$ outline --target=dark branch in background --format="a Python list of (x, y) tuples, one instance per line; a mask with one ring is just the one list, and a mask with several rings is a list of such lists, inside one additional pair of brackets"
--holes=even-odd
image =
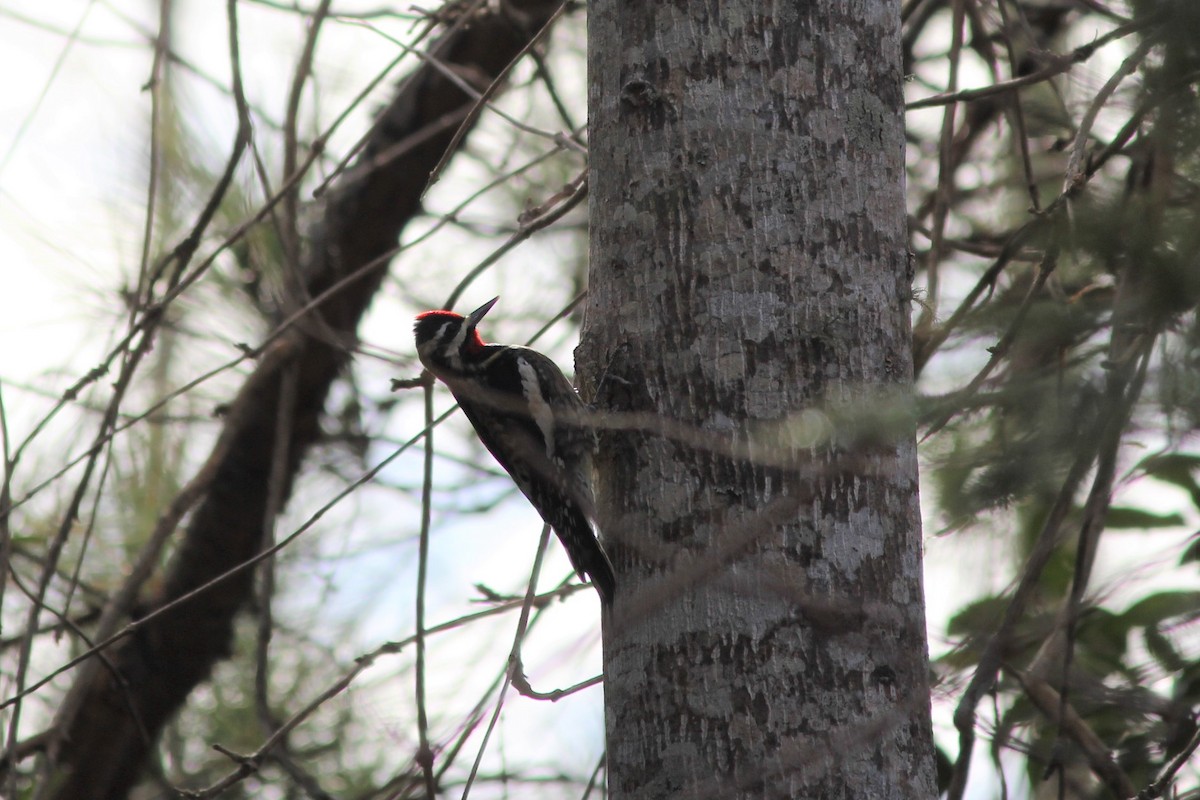
[[(307, 449), (319, 438), (319, 419), (332, 383), (349, 360), (359, 322), (386, 275), (386, 259), (406, 224), (417, 214), (428, 177), (454, 140), (457, 126), (441, 122), (465, 118), (474, 101), (428, 61), (402, 84), (393, 102), (381, 113), (353, 169), (328, 193), (322, 221), (315, 231), (297, 279), (307, 297), (318, 297), (335, 285), (340, 287), (271, 344), (275, 357), (265, 357), (231, 405), (220, 440), (224, 448), (157, 593), (144, 604), (143, 614), (156, 610), (222, 574), (231, 573), (223, 583), (158, 617), (115, 645), (109, 655), (128, 685), (123, 689), (90, 662), (81, 669), (73, 712), (59, 719), (57, 765), (62, 770), (51, 796), (65, 800), (124, 797), (142, 774), (157, 735), (219, 660), (229, 656), (234, 617), (252, 595), (252, 571), (229, 571), (260, 552), (272, 488), (272, 460), (277, 448), (275, 426), (285, 370), (296, 372), (293, 414), (282, 481), (273, 488), (287, 498)], [(514, 0), (497, 11), (476, 10), (467, 24), (457, 25), (432, 47), (431, 60), (462, 74), (484, 79), (480, 91), (502, 73), (561, 4), (555, 0)], [(394, 158), (400, 142), (413, 143)], [(127, 705), (136, 709), (137, 720), (126, 711)]]
[(1049, 684), (1015, 669), (1004, 667), (1019, 683), (1023, 690), (1041, 714), (1053, 720), (1060, 728), (1084, 753), (1093, 771), (1103, 779), (1115, 797), (1124, 799), (1133, 797), (1135, 789), (1116, 761), (1111, 751), (1078, 714)]

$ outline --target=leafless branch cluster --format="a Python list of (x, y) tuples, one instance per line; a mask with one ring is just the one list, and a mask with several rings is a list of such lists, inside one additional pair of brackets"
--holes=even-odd
[[(508, 611), (525, 607), (517, 639), (572, 589), (512, 601), (490, 589), (475, 597), (488, 607), (435, 624), (427, 610), (432, 536), (448, 495), (469, 492), (488, 472), (459, 457), (454, 487), (434, 478), (434, 391), (424, 383), (426, 419), (389, 448), (386, 432), (408, 401), (390, 396), (386, 374), (413, 374), (413, 360), (386, 355), (409, 348), (406, 322), (377, 344), (366, 341), (359, 323), (371, 303), (446, 305), (520, 243), (569, 215), (583, 197), (581, 133), (551, 76), (549, 37), (568, 11), (560, 2), (450, 3), (431, 14), (344, 13), (327, 0), (307, 9), (230, 1), (225, 7), (227, 84), (186, 58), (176, 24), (187, 9), (163, 0), (156, 31), (122, 17), (150, 54), (148, 154), (141, 264), (127, 280), (123, 335), (26, 430), (4, 421), (3, 533), (5, 621), (24, 617), (5, 647), (14, 669), (4, 689), (6, 791), (48, 797), (108, 797), (124, 793), (146, 772), (167, 792), (199, 797), (229, 796), (251, 781), (279, 781), (308, 796), (401, 796), (462, 782), (504, 783), (539, 777), (505, 769), (484, 743), (467, 755), (489, 709), (495, 726), (513, 669), (501, 663), (496, 679), (459, 681), (468, 696), (431, 709), (432, 670), (464, 652), (442, 640), (464, 630), (481, 642), (495, 636)], [(330, 518), (348, 515), (348, 501), (369, 495), (375, 508), (396, 507), (390, 558), (416, 574), (415, 585), (388, 587), (389, 601), (415, 597), (415, 632), (356, 658), (337, 629), (304, 631), (305, 618), (332, 625), (318, 598), (370, 609), (371, 597), (332, 585), (353, 579), (353, 543), (323, 544)], [(214, 84), (237, 115), (223, 171), (212, 176), (170, 150), (179, 128), (179, 84)], [(272, 22), (302, 26), (282, 115), (276, 118), (246, 92), (247, 17), (260, 13), (264, 5)], [(384, 40), (395, 54), (331, 115), (318, 109), (327, 87), (315, 68), (328, 36)], [(340, 739), (369, 731), (352, 706), (400, 696), (414, 712), (395, 742), (350, 747)], [(176, 351), (223, 344), (198, 310), (219, 302), (246, 332), (210, 367)], [(49, 471), (31, 459), (68, 417), (93, 433)], [(459, 151), (485, 166), (484, 182), (455, 179), (455, 193), (428, 192)], [(122, 458), (155, 437), (176, 456), (158, 476)], [(481, 256), (432, 271), (423, 259), (446, 257), (440, 241), (456, 236)], [(366, 102), (391, 92), (365, 135), (344, 143), (347, 121), (364, 119)], [(184, 407), (208, 440), (204, 458), (169, 418)], [(394, 680), (360, 689), (363, 675), (385, 656), (395, 656)], [(182, 704), (198, 691), (221, 710), (211, 717)], [(541, 778), (548, 785), (589, 782), (591, 757), (582, 776)], [(76, 47), (82, 25), (72, 33), (29, 19)], [(141, 501), (118, 534), (116, 507)], [(194, 210), (177, 192), (184, 183), (205, 199)], [(436, 607), (437, 615), (472, 601), (468, 592)], [(334, 480), (299, 478), (303, 467), (340, 476)], [(170, 477), (154, 498), (136, 496), (154, 481)], [(105, 568), (115, 547), (126, 553), (127, 565)], [(322, 556), (340, 551), (345, 565), (325, 568)], [(235, 651), (250, 671), (220, 666)], [(208, 401), (240, 383), (233, 401)], [(415, 693), (399, 688), (406, 674), (415, 678)], [(19, 388), (5, 383), (6, 411)], [(32, 532), (41, 514), (52, 533)], [(475, 151), (463, 148), (474, 138), (490, 138)], [(356, 353), (369, 361), (347, 373)], [(408, 602), (393, 613), (411, 619)], [(533, 201), (520, 214), (513, 201)]]

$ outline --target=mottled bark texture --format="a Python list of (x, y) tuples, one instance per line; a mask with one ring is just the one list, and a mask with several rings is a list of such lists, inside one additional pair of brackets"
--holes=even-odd
[(603, 435), (599, 462), (601, 522), (618, 576), (615, 608), (604, 624), (609, 786), (612, 798), (931, 798), (936, 796), (930, 726), (915, 445), (905, 411), (912, 372), (905, 228), (899, 4), (896, 0), (788, 3), (735, 2), (637, 3), (597, 0), (589, 3), (591, 276), (580, 365), (589, 386), (608, 370), (598, 403), (616, 428)]
[[(212, 484), (195, 509), (156, 595), (145, 606), (146, 613), (162, 607), (254, 557), (262, 545), (276, 430), (286, 371), (295, 374), (283, 496), (288, 494), (306, 451), (319, 436), (319, 418), (332, 382), (347, 363), (358, 324), (384, 278), (389, 256), (403, 227), (417, 213), (428, 176), (445, 153), (473, 101), (435, 66), (425, 65), (401, 84), (395, 100), (382, 112), (358, 163), (332, 192), (300, 273), (308, 297), (316, 297), (350, 276), (315, 312), (272, 343), (228, 410)], [(247, 568), (153, 621), (109, 651), (123, 683), (91, 661), (81, 671), (69, 702), (74, 711), (59, 721), (58, 742), (49, 749), (58, 764), (52, 796), (60, 800), (123, 799), (142, 774), (159, 732), (219, 659), (229, 657), (234, 617), (250, 597), (253, 571)], [(438, 42), (434, 56), (484, 89), (517, 56), (560, 4), (559, 0), (493, 3)]]

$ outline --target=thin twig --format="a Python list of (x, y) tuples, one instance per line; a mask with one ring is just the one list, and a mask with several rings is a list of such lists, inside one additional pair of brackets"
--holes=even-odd
[(515, 673), (519, 666), (519, 652), (528, 627), (530, 613), (536, 593), (536, 587), (544, 555), (548, 545), (551, 529), (549, 525), (544, 525), (535, 558), (525, 598), (521, 611), (503, 682), (496, 701), (494, 710), (484, 734), (463, 791), (462, 800), (467, 800), (481, 763), (489, 741), (503, 709), (505, 696)]
[[(938, 146), (938, 181), (935, 193), (930, 247), (925, 260), (927, 292), (927, 299), (914, 326), (914, 330), (924, 332), (932, 327), (937, 316), (939, 293), (939, 277), (943, 248), (942, 242), (950, 210), (950, 203), (957, 164), (953, 157), (953, 144), (957, 107), (953, 102), (945, 105)], [(963, 39), (964, 15), (963, 0), (952, 0), (952, 36), (949, 60), (948, 90), (953, 94), (957, 89)]]
[[(1022, 328), (1023, 323), (1035, 300), (1039, 295), (1048, 278), (1056, 268), (1059, 251), (1057, 244), (1052, 244), (1046, 252), (1033, 281), (1007, 328), (997, 344), (989, 349), (989, 359), (964, 389), (955, 394), (967, 400), (976, 392), (999, 363), (1006, 357)], [(951, 409), (930, 425), (921, 440), (923, 442), (941, 430), (957, 413), (957, 409)]]
[(1136, 795), (1136, 800), (1156, 800), (1163, 797), (1180, 770), (1190, 762), (1193, 755), (1200, 747), (1200, 728), (1198, 728), (1186, 746), (1163, 769), (1157, 779)]
[(423, 773), (427, 797), (434, 798), (438, 792), (434, 768), (434, 754), (429, 743), (426, 685), (425, 617), (430, 533), (432, 514), (433, 468), (434, 446), (433, 433), (434, 411), (434, 385), (432, 375), (427, 372), (423, 374), (424, 382), (424, 396), (425, 429), (418, 567), (416, 587), (415, 680), (419, 748), (416, 760)]
[[(319, 32), (329, 12), (331, 0), (320, 0), (312, 16), (308, 18), (308, 32), (293, 75), (288, 95), (283, 129), (284, 144), (283, 177), (294, 175), (297, 170), (299, 111), (305, 85), (311, 74)], [(292, 189), (285, 193), (282, 203), (283, 224), (279, 233), (284, 257), (284, 278), (287, 283), (285, 302), (299, 302), (300, 278), (295, 272), (300, 262), (299, 199), (299, 184), (294, 184)]]
[[(1033, 174), (1024, 110), (1020, 91), (1012, 94), (1010, 108), (1013, 132), (1022, 166), (1027, 191), (1030, 197), (1030, 210), (1036, 214), (1040, 209), (1040, 203), (1037, 184)], [(1009, 3), (1005, 0), (999, 0), (997, 4), (1001, 19), (1001, 33), (1011, 73), (1016, 76), (1018, 69), (1018, 55), (1011, 36), (1012, 23), (1009, 16)], [(995, 83), (1000, 83), (998, 71), (994, 73)], [(1016, 13), (1023, 14), (1019, 6)]]
[(1081, 122), (1071, 147), (1062, 190), (1063, 195), (1072, 195), (1085, 182), (1085, 172), (1083, 168), (1084, 154), (1092, 128), (1101, 109), (1105, 107), (1109, 98), (1124, 79), (1130, 75), (1144, 60), (1156, 42), (1148, 37), (1143, 39), (1131, 54), (1125, 59), (1117, 70), (1106, 82), (1089, 106)]
[(1122, 38), (1143, 28), (1146, 23), (1141, 21), (1120, 26), (1091, 43), (1076, 48), (1069, 54), (1055, 58), (1051, 63), (1034, 73), (983, 87), (958, 91), (951, 90), (945, 93), (907, 103), (905, 107), (907, 111), (976, 100), (1013, 91), (1020, 88), (1046, 81), (1069, 70), (1074, 66), (1087, 60), (1100, 48), (1111, 42)]

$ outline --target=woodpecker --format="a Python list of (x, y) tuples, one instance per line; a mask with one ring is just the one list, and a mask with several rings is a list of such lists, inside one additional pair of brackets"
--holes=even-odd
[(594, 531), (595, 512), (591, 480), (591, 454), (595, 435), (586, 423), (587, 409), (566, 377), (550, 358), (528, 347), (484, 343), (476, 329), (480, 321), (499, 300), (498, 296), (466, 316), (440, 309), (418, 314), (414, 328), (418, 355), (423, 365), (449, 388), (484, 444), (543, 518), (554, 529), (579, 577), (589, 577), (605, 606), (611, 602), (615, 583), (613, 568)]

